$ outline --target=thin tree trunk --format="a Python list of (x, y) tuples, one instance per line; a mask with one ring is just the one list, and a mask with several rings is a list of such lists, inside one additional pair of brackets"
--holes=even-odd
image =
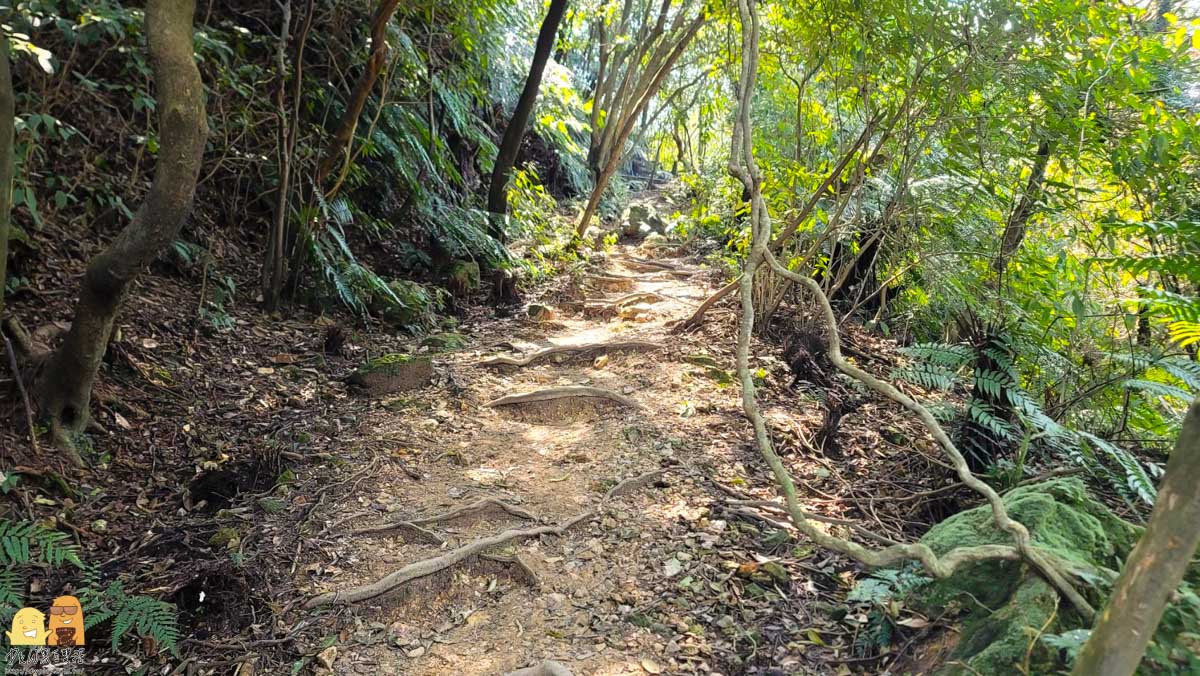
[(1053, 144), (1044, 139), (1039, 143), (1035, 156), (1033, 166), (1024, 191), (1006, 223), (999, 252), (993, 263), (993, 269), (996, 273), (996, 283), (998, 288), (1006, 272), (1008, 263), (1019, 248), (1027, 232), (1028, 222), (1035, 212), (1038, 201), (1041, 195), (1041, 190)]
[(381, 0), (372, 18), (370, 26), (371, 53), (365, 65), (363, 72), (356, 83), (344, 112), (318, 166), (315, 179), (316, 189), (323, 189), (323, 182), (339, 163), (348, 162), (350, 145), (363, 109), (388, 56), (388, 49), (386, 37), (386, 28), (399, 3), (399, 0)]
[(285, 252), (290, 181), (291, 153), (289, 117), (286, 105), (286, 92), (287, 74), (286, 55), (291, 14), (291, 0), (286, 0), (282, 6), (281, 26), (276, 56), (278, 75), (278, 88), (276, 94), (276, 112), (278, 119), (278, 156), (279, 176), (274, 217), (264, 262), (264, 276), (263, 295), (265, 308), (269, 311), (277, 310), (280, 302), (286, 277), (286, 257)]
[(540, 28), (528, 76), (502, 140), (493, 169), (489, 188), (488, 211), (494, 215), (492, 219), (493, 236), (502, 242), (505, 238), (502, 216), (507, 213), (508, 181), (519, 151), (521, 142), (536, 102), (544, 70), (554, 46), (556, 35), (569, 0), (552, 0)]
[(1072, 674), (1076, 676), (1127, 676), (1135, 672), (1162, 617), (1169, 598), (1175, 591), (1187, 570), (1200, 542), (1200, 441), (1200, 398), (1191, 405), (1169, 460), (1150, 521), (1142, 537), (1127, 559), (1107, 604), (1075, 664)]
[(193, 51), (193, 26), (194, 0), (149, 0), (145, 13), (147, 43), (155, 81), (161, 147), (150, 192), (129, 225), (90, 263), (85, 273), (71, 326), (62, 345), (52, 354), (36, 386), (40, 410), (50, 421), (53, 434), (69, 458), (77, 464), (81, 461), (72, 444), (73, 438), (87, 425), (92, 387), (122, 301), (131, 283), (154, 258), (175, 239), (191, 206), (202, 161), (207, 129), (203, 86)]
[(3, 317), (5, 306), (4, 296), (5, 292), (9, 233), (10, 229), (12, 186), (14, 167), (13, 151), (15, 119), (15, 99), (12, 84), (9, 57), (9, 44), (6, 36), (0, 33), (0, 317)]
[[(640, 94), (624, 112), (625, 121), (608, 144), (602, 144), (599, 156), (607, 158), (596, 177), (596, 182), (577, 227), (577, 236), (582, 237), (596, 211), (609, 182), (619, 166), (625, 145), (633, 131), (638, 117), (649, 101), (658, 91), (662, 83), (703, 23), (705, 14), (701, 12), (684, 30), (649, 81), (645, 82), (639, 90)], [(644, 73), (641, 79), (651, 75)], [(633, 68), (637, 66), (631, 63), (629, 67)], [(605, 122), (607, 127), (612, 122)]]

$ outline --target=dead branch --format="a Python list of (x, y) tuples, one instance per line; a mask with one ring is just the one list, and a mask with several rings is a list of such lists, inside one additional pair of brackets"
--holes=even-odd
[[(34, 423), (34, 417), (32, 405), (20, 371), (16, 350), (13, 343), (5, 332), (0, 329), (0, 336), (4, 341), (12, 373), (23, 404), (26, 421), (29, 431), (31, 447), (35, 454), (40, 455), (40, 449), (37, 437), (37, 429)], [(4, 289), (0, 289), (1, 294)]]
[(631, 408), (641, 408), (637, 402), (624, 395), (607, 389), (585, 386), (564, 386), (543, 389), (521, 394), (512, 394), (504, 396), (486, 403), (486, 407), (493, 408), (499, 406), (576, 397), (591, 397), (607, 399)]
[(500, 355), (485, 359), (477, 364), (481, 366), (495, 366), (499, 365), (526, 366), (550, 356), (557, 354), (587, 354), (600, 351), (609, 352), (625, 350), (657, 350), (662, 348), (662, 344), (644, 341), (620, 341), (622, 342), (592, 343), (577, 345), (563, 345), (547, 348), (533, 353), (523, 358), (516, 358)]
[(536, 516), (523, 508), (495, 498), (484, 498), (474, 502), (443, 513), (415, 519), (401, 520), (355, 531), (354, 535), (373, 534), (378, 534), (400, 529), (418, 532), (418, 535), (427, 539), (431, 536), (437, 539), (439, 544), (445, 540), (420, 526), (448, 521), (467, 516), (489, 511), (499, 511), (523, 519), (533, 521), (537, 520)]

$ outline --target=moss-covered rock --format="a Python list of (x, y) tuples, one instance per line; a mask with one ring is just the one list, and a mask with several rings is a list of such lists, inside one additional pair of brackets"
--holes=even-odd
[[(1059, 652), (1035, 637), (1087, 627), (1085, 622), (1064, 602), (1058, 602), (1056, 591), (1021, 562), (990, 561), (966, 567), (948, 579), (932, 581), (913, 592), (907, 602), (912, 607), (939, 616), (960, 609), (960, 639), (939, 674), (987, 674), (1018, 673), (1017, 664), (1023, 669), (1028, 655), (1030, 673), (1052, 673), (1062, 668)], [(1088, 494), (1082, 480), (1067, 477), (1016, 489), (1003, 496), (1010, 516), (1028, 528), (1035, 546), (1048, 552), (1086, 579), (1099, 581), (1114, 574), (1140, 537), (1141, 529), (1122, 520)], [(931, 529), (922, 540), (940, 555), (956, 547), (1011, 543), (1011, 537), (995, 527), (990, 506), (984, 505), (952, 516)], [(1167, 612), (1176, 624), (1170, 643), (1179, 626), (1190, 627), (1194, 611), (1177, 607)], [(1097, 608), (1105, 602), (1099, 589), (1082, 589)], [(1175, 649), (1167, 646), (1164, 655)]]
[(463, 298), (476, 291), (480, 288), (481, 271), (478, 262), (471, 260), (457, 260), (452, 263), (448, 270), (448, 287), (455, 298)]
[(380, 291), (372, 295), (369, 308), (373, 314), (394, 326), (414, 331), (418, 327), (428, 325), (441, 304), (437, 293), (417, 282), (409, 280), (395, 279), (388, 283), (386, 291)]
[(461, 349), (468, 344), (467, 338), (461, 334), (449, 332), (444, 332), (426, 336), (421, 342), (421, 346), (428, 348), (433, 351), (449, 351)]
[(394, 353), (385, 355), (369, 360), (363, 364), (347, 379), (348, 383), (373, 395), (381, 395), (417, 389), (423, 387), (431, 382), (433, 375), (432, 359), (427, 355), (411, 355)]

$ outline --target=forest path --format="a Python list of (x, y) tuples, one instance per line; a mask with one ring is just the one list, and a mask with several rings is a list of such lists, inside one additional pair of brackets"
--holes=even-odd
[[(702, 641), (684, 618), (652, 610), (671, 601), (661, 590), (688, 567), (689, 554), (674, 554), (670, 531), (684, 521), (691, 539), (707, 525), (703, 477), (695, 468), (705, 452), (724, 454), (731, 450), (711, 430), (740, 426), (735, 387), (728, 387), (730, 355), (704, 355), (669, 333), (668, 322), (685, 317), (711, 291), (695, 265), (678, 258), (647, 259), (647, 250), (618, 246), (599, 268), (590, 267), (550, 317), (510, 319), (485, 328), (490, 341), (435, 359), (442, 385), (376, 402), (360, 421), (359, 432), (390, 449), (345, 501), (322, 517), (331, 535), (296, 566), (296, 586), (312, 594), (374, 581), (405, 565), (504, 530), (539, 525), (498, 511), (426, 526), (446, 539), (444, 546), (414, 540), (411, 533), (353, 534), (364, 526), (443, 513), (487, 497), (501, 499), (531, 512), (543, 524), (559, 524), (598, 504), (616, 482), (662, 469), (660, 480), (605, 504), (597, 515), (564, 534), (511, 542), (496, 553), (520, 556), (537, 580), (510, 564), (474, 559), (411, 583), (397, 591), (349, 607), (336, 673), (498, 674), (551, 658), (571, 666), (577, 674), (630, 674), (708, 670)], [(546, 347), (629, 341), (659, 342), (663, 348), (547, 358), (527, 366), (482, 366), (480, 361), (513, 346), (526, 355)], [(560, 386), (599, 386), (633, 399), (636, 409), (589, 397), (491, 409), (484, 404), (501, 396)], [(624, 302), (624, 310), (610, 319), (598, 304)], [(720, 538), (721, 521), (710, 530), (708, 546)]]

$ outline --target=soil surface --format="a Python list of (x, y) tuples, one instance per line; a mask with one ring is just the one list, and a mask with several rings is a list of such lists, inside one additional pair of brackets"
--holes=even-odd
[[(554, 658), (578, 675), (669, 673), (772, 674), (883, 672), (939, 628), (934, 621), (892, 622), (883, 641), (877, 608), (845, 599), (862, 570), (793, 536), (743, 415), (734, 371), (735, 309), (731, 301), (715, 306), (698, 332), (674, 335), (671, 323), (688, 316), (723, 280), (688, 249), (660, 246), (622, 245), (568, 269), (508, 317), (472, 309), (457, 328), (467, 345), (433, 355), (434, 381), (425, 388), (378, 397), (354, 390), (345, 380), (361, 362), (391, 352), (428, 352), (419, 339), (378, 330), (348, 330), (340, 355), (322, 352), (333, 320), (305, 315), (267, 321), (254, 307), (228, 306), (227, 329), (215, 330), (189, 309), (197, 307), (192, 281), (159, 272), (141, 281), (110, 351), (97, 393), (92, 467), (79, 471), (55, 467), (52, 456), (14, 450), (12, 462), (24, 476), (15, 518), (34, 518), (71, 532), (106, 580), (173, 602), (180, 612), (182, 658), (160, 657), (166, 673), (500, 674)], [(781, 340), (755, 341), (751, 367), (777, 444), (811, 512), (853, 520), (891, 538), (910, 541), (941, 517), (967, 506), (921, 427), (897, 407), (866, 395), (815, 362), (793, 374), (781, 344), (797, 327), (787, 321), (771, 330)], [(345, 591), (504, 532), (571, 524), (561, 533), (511, 539), (370, 599), (306, 608), (320, 594)], [(846, 325), (843, 349), (881, 376), (895, 365), (894, 345)], [(33, 327), (60, 321), (69, 307), (66, 295), (45, 306), (25, 298), (21, 313)], [(68, 592), (79, 581), (55, 572), (35, 582), (44, 595)], [(0, 431), (5, 450), (25, 447), (20, 424)], [(500, 356), (518, 362), (548, 348), (571, 347), (521, 365), (483, 363)], [(580, 387), (569, 396), (524, 401), (520, 395)], [(435, 518), (486, 499), (490, 508), (447, 519)], [(379, 527), (399, 521), (419, 523), (387, 530)]]

